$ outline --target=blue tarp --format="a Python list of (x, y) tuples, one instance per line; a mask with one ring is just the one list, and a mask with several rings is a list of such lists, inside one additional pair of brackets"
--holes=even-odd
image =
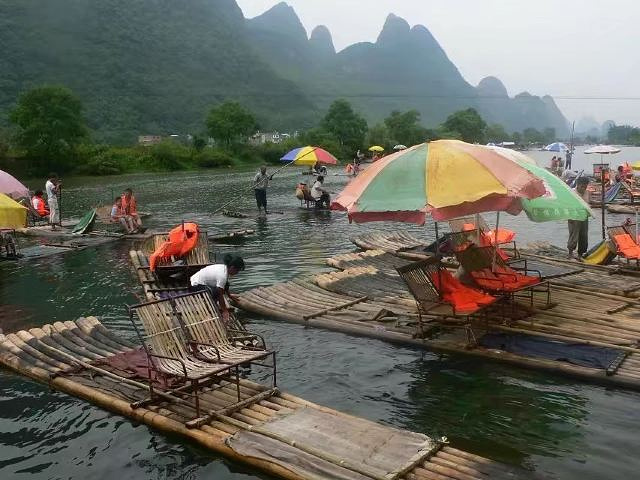
[(489, 333), (480, 338), (480, 345), (486, 348), (497, 349), (516, 354), (565, 362), (575, 365), (606, 370), (625, 352), (617, 349), (578, 343), (567, 343), (536, 336), (523, 334)]

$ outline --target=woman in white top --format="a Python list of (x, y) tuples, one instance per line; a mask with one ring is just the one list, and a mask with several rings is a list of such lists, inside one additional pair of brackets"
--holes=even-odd
[(210, 265), (200, 270), (190, 277), (191, 290), (196, 291), (208, 289), (212, 294), (215, 301), (217, 301), (224, 322), (228, 322), (229, 318), (229, 311), (224, 297), (226, 292), (231, 300), (237, 301), (237, 297), (229, 292), (229, 286), (228, 279), (246, 268), (243, 258), (239, 256), (226, 255), (223, 260), (223, 264)]
[(58, 200), (57, 196), (61, 187), (61, 184), (56, 173), (50, 173), (47, 181), (45, 187), (49, 209), (49, 222), (52, 227), (52, 230), (55, 230), (55, 225), (60, 224), (60, 216)]

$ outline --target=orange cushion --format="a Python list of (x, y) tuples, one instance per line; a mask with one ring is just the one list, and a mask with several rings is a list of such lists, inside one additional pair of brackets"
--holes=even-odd
[(497, 242), (496, 239), (496, 230), (491, 230), (485, 234), (487, 235), (492, 245), (508, 243), (512, 241), (515, 236), (515, 232), (511, 231), (511, 230), (498, 228), (497, 233)]
[(624, 257), (632, 259), (640, 259), (640, 247), (634, 242), (632, 237), (628, 233), (622, 234), (614, 235), (614, 240), (618, 248), (618, 253), (622, 254)]
[(448, 303), (452, 305), (457, 312), (462, 313), (473, 313), (478, 310), (481, 306), (488, 305), (495, 301), (495, 297), (464, 285), (447, 270), (442, 270), (439, 275), (434, 272), (431, 276), (432, 281), (441, 294), (443, 299)]

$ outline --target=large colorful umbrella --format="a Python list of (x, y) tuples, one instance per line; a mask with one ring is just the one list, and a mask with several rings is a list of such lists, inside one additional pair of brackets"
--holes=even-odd
[(280, 161), (293, 163), (299, 165), (313, 166), (317, 163), (324, 164), (333, 165), (337, 164), (337, 159), (331, 154), (325, 150), (319, 147), (306, 146), (298, 148), (292, 150), (282, 157)]
[(7, 195), (14, 198), (27, 197), (29, 196), (29, 191), (27, 187), (26, 187), (14, 177), (8, 173), (4, 171), (0, 170), (0, 193)]
[(27, 208), (21, 205), (3, 193), (0, 193), (0, 228), (5, 228), (12, 229), (26, 227)]
[(538, 166), (531, 158), (517, 151), (494, 146), (494, 150), (511, 159), (539, 178), (543, 180), (545, 188), (545, 194), (540, 197), (532, 199), (522, 199), (522, 206), (529, 219), (535, 222), (541, 222), (557, 220), (576, 220), (583, 221), (593, 216), (592, 212), (588, 204), (564, 182), (546, 169)]
[(440, 140), (415, 146), (386, 157), (372, 165), (346, 187), (333, 203), (332, 208), (346, 210), (350, 219), (359, 222), (386, 220), (400, 221), (423, 224), (427, 211), (438, 221), (489, 211), (507, 211), (515, 215), (522, 210), (522, 198), (532, 199), (545, 194), (544, 182), (522, 166), (493, 148), (452, 140)]

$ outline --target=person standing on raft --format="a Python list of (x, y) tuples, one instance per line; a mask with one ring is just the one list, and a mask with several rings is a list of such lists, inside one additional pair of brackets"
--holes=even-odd
[[(573, 251), (577, 248), (578, 257), (581, 258), (586, 252), (588, 248), (588, 219), (583, 221), (573, 220), (568, 220), (569, 237), (567, 244), (567, 248), (569, 252), (569, 258), (573, 258)], [(587, 189), (589, 182), (588, 178), (584, 177), (579, 177), (576, 182), (576, 186), (573, 190), (589, 205), (589, 193)]]
[(270, 180), (272, 179), (273, 175), (267, 175), (267, 166), (262, 166), (259, 172), (255, 175), (254, 180), (254, 191), (258, 209), (258, 213), (260, 213), (262, 208), (264, 208), (265, 215), (269, 213), (267, 209), (267, 188)]
[(56, 173), (50, 173), (47, 181), (45, 185), (45, 188), (47, 196), (47, 201), (49, 208), (49, 224), (51, 225), (51, 229), (54, 230), (56, 225), (60, 224), (60, 215), (58, 197), (62, 184)]
[(245, 269), (245, 264), (243, 258), (239, 256), (226, 255), (223, 259), (223, 264), (216, 264), (207, 266), (200, 270), (190, 277), (191, 290), (195, 291), (210, 290), (214, 299), (218, 304), (221, 315), (224, 322), (228, 323), (230, 314), (225, 297), (225, 292), (233, 302), (237, 302), (237, 297), (229, 292), (229, 278), (234, 276)]

